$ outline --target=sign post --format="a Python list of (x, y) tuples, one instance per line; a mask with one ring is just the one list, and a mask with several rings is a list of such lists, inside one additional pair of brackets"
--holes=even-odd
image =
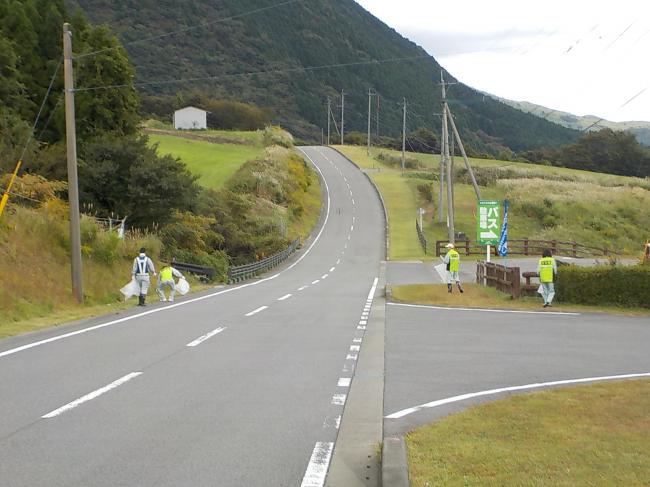
[(476, 240), (479, 245), (485, 245), (487, 254), (487, 262), (490, 262), (491, 246), (495, 246), (499, 244), (500, 232), (501, 207), (499, 201), (495, 200), (479, 200), (478, 204), (477, 221), (477, 236)]

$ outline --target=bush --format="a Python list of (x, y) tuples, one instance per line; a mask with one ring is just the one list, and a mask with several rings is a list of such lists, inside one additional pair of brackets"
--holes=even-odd
[(276, 145), (287, 148), (292, 148), (294, 144), (293, 136), (288, 132), (277, 126), (267, 126), (264, 130), (263, 135), (264, 143), (267, 147), (271, 146)]
[(562, 302), (591, 305), (611, 305), (625, 307), (637, 307), (650, 308), (650, 266), (620, 266), (612, 265), (592, 267), (564, 266), (560, 267), (557, 279), (557, 301)]

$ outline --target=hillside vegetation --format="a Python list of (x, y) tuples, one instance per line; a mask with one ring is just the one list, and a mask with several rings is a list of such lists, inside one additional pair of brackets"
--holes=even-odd
[[(624, 177), (555, 167), (493, 160), (471, 159), (484, 199), (509, 199), (511, 204), (509, 235), (512, 239), (523, 238), (570, 241), (601, 248), (605, 247), (630, 255), (639, 255), (646, 238), (650, 238), (650, 179)], [(391, 258), (404, 260), (425, 258), (414, 229), (417, 207), (425, 208), (424, 232), (430, 242), (447, 239), (446, 223), (437, 223), (438, 177), (439, 156), (409, 153), (410, 168), (403, 177), (398, 165), (400, 153), (387, 150), (373, 150), (371, 158), (367, 156), (365, 148), (345, 146), (337, 148), (362, 167), (373, 169), (369, 174), (377, 183), (387, 203), (390, 222)], [(465, 232), (473, 241), (476, 227), (476, 198), (461, 158), (456, 158), (455, 201), (456, 231)]]
[[(365, 130), (368, 87), (381, 93), (380, 131), (385, 135), (397, 135), (401, 129), (401, 115), (398, 104), (405, 95), (412, 107), (418, 107), (424, 123), (440, 133), (440, 119), (433, 114), (440, 111), (440, 65), (422, 49), (374, 17), (352, 0), (307, 0), (249, 15), (239, 15), (273, 5), (265, 0), (227, 0), (216, 2), (209, 0), (161, 0), (157, 2), (112, 2), (108, 0), (69, 0), (70, 6), (79, 6), (92, 21), (112, 25), (135, 63), (137, 81), (151, 83), (141, 87), (148, 92), (173, 94), (200, 89), (208, 92), (211, 98), (252, 102), (274, 114), (274, 120), (305, 139), (320, 140), (320, 128), (327, 122), (323, 103), (328, 95), (336, 101), (342, 89), (348, 92), (346, 125), (349, 130)], [(452, 108), (468, 142), (476, 151), (497, 153), (503, 147), (520, 150), (565, 144), (575, 139), (578, 133), (508, 106), (459, 83), (450, 92)], [(366, 64), (304, 71), (295, 68), (360, 63)], [(138, 42), (144, 37), (156, 36), (171, 31), (182, 32), (145, 42)], [(401, 61), (374, 63), (367, 61), (392, 59)], [(191, 78), (195, 81), (176, 83), (171, 80)], [(446, 73), (447, 81), (456, 81), (450, 74)]]

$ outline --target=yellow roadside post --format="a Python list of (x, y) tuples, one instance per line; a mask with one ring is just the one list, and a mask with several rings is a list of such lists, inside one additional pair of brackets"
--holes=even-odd
[(0, 218), (2, 215), (5, 207), (7, 203), (9, 198), (9, 194), (18, 172), (22, 163), (21, 159), (19, 160), (11, 177), (7, 188), (0, 201)]

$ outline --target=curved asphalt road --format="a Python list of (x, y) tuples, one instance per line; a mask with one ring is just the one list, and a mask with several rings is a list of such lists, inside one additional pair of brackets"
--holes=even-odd
[(539, 313), (468, 311), (405, 306), (389, 303), (386, 307), (386, 368), (384, 406), (385, 415), (384, 436), (400, 436), (413, 429), (477, 403), (497, 399), (511, 392), (484, 396), (411, 410), (417, 406), (461, 395), (508, 387), (564, 380), (631, 374), (650, 373), (650, 321), (647, 317), (633, 318), (600, 314), (577, 315), (546, 312)]
[[(143, 316), (134, 312), (0, 341), (0, 485), (13, 487), (66, 486), (282, 486), (319, 485), (324, 475), (364, 333), (357, 326), (378, 271), (383, 249), (383, 216), (377, 195), (365, 176), (336, 152), (322, 148), (303, 149), (320, 170), (328, 189), (323, 230), (310, 249), (309, 243), (293, 258), (295, 265), (252, 285), (207, 293), (197, 300), (194, 296), (172, 306), (152, 305)], [(108, 323), (109, 325), (21, 350), (32, 343)]]

